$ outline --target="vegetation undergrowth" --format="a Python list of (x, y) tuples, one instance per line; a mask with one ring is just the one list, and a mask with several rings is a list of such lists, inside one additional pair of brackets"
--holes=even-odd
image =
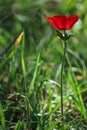
[(57, 35), (55, 30), (45, 21), (45, 17), (49, 15), (64, 14), (71, 15), (71, 13), (77, 13), (80, 17), (78, 23), (71, 31), (72, 34), (76, 34), (69, 41), (67, 49), (67, 53), (65, 57), (65, 61), (63, 77), (63, 106), (64, 116), (63, 120), (64, 126), (64, 130), (87, 130), (87, 64), (87, 50), (86, 52), (87, 43), (86, 45), (87, 39), (87, 19), (86, 12), (87, 4), (86, 0), (82, 1), (72, 0), (66, 1), (58, 1), (54, 0), (49, 2), (48, 0), (42, 2), (38, 0), (37, 1), (31, 0), (23, 2), (23, 1), (14, 0), (14, 2), (10, 1), (1, 1), (0, 10), (0, 130), (62, 130), (61, 104), (60, 92), (61, 90), (60, 86), (61, 78), (61, 66), (63, 51), (63, 45), (61, 41)]

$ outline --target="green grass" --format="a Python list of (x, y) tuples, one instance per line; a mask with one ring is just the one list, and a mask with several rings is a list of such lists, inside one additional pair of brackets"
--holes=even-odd
[[(56, 34), (57, 34), (55, 30), (45, 21), (45, 17), (54, 15), (58, 14), (62, 14), (69, 15), (76, 13), (80, 16), (78, 23), (70, 32), (75, 36), (68, 41), (67, 52), (65, 60), (65, 64), (63, 78), (63, 93), (64, 105), (63, 103), (64, 111), (64, 119), (63, 117), (64, 130), (87, 130), (87, 49), (86, 51), (87, 45), (87, 19), (86, 10), (87, 4), (86, 0), (82, 1), (72, 0), (59, 1), (54, 0), (53, 2), (48, 0), (44, 1), (25, 0), (25, 2), (15, 0), (14, 2), (10, 1), (1, 1), (0, 10), (0, 130), (59, 130), (63, 130), (62, 125), (61, 109), (60, 90), (61, 70), (61, 66), (63, 51), (63, 43)], [(21, 30), (23, 30), (24, 34), (19, 41), (19, 45), (15, 46)], [(1, 56), (1, 52), (11, 44), (11, 46)], [(12, 11), (9, 11), (11, 7)]]

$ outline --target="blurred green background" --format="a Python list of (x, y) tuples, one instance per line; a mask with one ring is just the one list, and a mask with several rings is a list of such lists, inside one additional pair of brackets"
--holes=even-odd
[[(84, 57), (86, 61), (86, 36), (87, 32), (86, 31), (87, 21), (86, 8), (87, 4), (86, 0), (83, 1), (79, 0), (64, 0), (43, 0), (45, 1), (39, 0), (24, 0), (26, 1), (18, 0), (20, 1), (12, 0), (7, 0), (3, 1), (1, 0), (0, 3), (0, 43), (0, 50), (6, 46), (22, 28), (23, 29), (25, 30), (26, 41), (26, 45), (25, 48), (29, 50), (29, 53), (35, 52), (39, 45), (42, 39), (44, 39), (50, 37), (51, 33), (53, 33), (53, 28), (52, 27), (48, 25), (47, 21), (45, 21), (45, 17), (47, 16), (60, 15), (62, 14), (67, 15), (77, 14), (80, 18), (78, 22), (74, 28), (73, 27), (72, 32), (75, 36), (75, 37), (71, 42), (73, 43), (69, 44), (69, 45), (73, 47), (73, 52), (75, 49), (77, 53), (80, 53), (81, 57)], [(46, 32), (48, 35), (47, 37)], [(74, 43), (73, 41), (74, 39)], [(50, 44), (52, 44), (51, 42)], [(46, 37), (45, 36), (46, 34)]]

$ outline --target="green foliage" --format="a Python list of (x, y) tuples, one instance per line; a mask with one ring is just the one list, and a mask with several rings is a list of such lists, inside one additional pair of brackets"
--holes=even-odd
[[(45, 17), (50, 16), (62, 14), (69, 15), (74, 14), (78, 14), (80, 18), (77, 24), (73, 28), (70, 32), (73, 36), (70, 39), (68, 43), (63, 77), (64, 105), (64, 117), (63, 121), (64, 125), (64, 130), (87, 130), (87, 48), (87, 28), (86, 30), (87, 24), (87, 1), (77, 0), (56, 0), (52, 1), (46, 0), (42, 1), (38, 0), (37, 1), (33, 0), (6, 0), (2, 1), (2, 0), (0, 2), (0, 130), (8, 130), (12, 129), (19, 130), (62, 130), (62, 126), (61, 123), (62, 119), (60, 109), (60, 80), (61, 64), (63, 52), (63, 44), (58, 36), (56, 31), (46, 22)], [(20, 36), (21, 30), (25, 30), (16, 47), (17, 40)]]
[(5, 120), (4, 112), (3, 111), (2, 104), (0, 102), (0, 119), (1, 125), (1, 129), (4, 130), (6, 129)]

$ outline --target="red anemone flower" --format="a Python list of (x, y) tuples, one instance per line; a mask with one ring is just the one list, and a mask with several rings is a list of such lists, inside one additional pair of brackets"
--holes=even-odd
[(52, 26), (58, 30), (68, 30), (72, 28), (74, 24), (78, 21), (79, 17), (75, 14), (74, 14), (70, 16), (60, 15), (60, 16), (46, 17), (46, 19), (47, 21), (52, 24)]

